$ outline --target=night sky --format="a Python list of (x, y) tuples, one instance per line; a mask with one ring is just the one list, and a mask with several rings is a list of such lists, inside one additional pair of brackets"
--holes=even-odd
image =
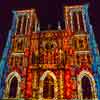
[(91, 23), (93, 26), (94, 31), (96, 39), (96, 41), (99, 47), (99, 51), (100, 49), (100, 35), (99, 31), (100, 23), (100, 10), (99, 12), (100, 7), (99, 2), (100, 0), (0, 0), (0, 57), (1, 55), (3, 50), (8, 34), (9, 29), (11, 28), (12, 18), (12, 10), (24, 9), (31, 8), (35, 8), (41, 25), (41, 30), (46, 30), (48, 26), (48, 24), (51, 24), (52, 27), (50, 28), (55, 29), (57, 28), (57, 22), (60, 21), (62, 26), (63, 28), (64, 26), (64, 11), (63, 13), (64, 9), (63, 10), (64, 6), (65, 5), (78, 4), (82, 4), (89, 3), (90, 7), (89, 5), (89, 12)]

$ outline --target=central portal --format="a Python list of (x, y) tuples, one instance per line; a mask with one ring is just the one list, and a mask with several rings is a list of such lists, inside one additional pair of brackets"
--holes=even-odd
[(54, 80), (53, 79), (49, 74), (44, 80), (43, 93), (43, 98), (48, 99), (53, 99), (54, 97)]
[(40, 93), (39, 98), (39, 99), (44, 100), (52, 100), (57, 98), (58, 87), (57, 86), (57, 80), (54, 72), (50, 71), (45, 71), (41, 77), (40, 78), (40, 85), (39, 83), (40, 88), (39, 95)]

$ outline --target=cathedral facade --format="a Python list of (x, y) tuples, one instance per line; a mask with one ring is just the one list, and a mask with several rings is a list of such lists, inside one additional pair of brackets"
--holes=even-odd
[(5, 99), (20, 100), (20, 98), (29, 100), (100, 100), (100, 79), (99, 81), (100, 70), (99, 66), (100, 66), (99, 62), (100, 60), (98, 48), (95, 39), (93, 31), (92, 26), (90, 23), (88, 12), (88, 5), (76, 5), (72, 6), (65, 6), (64, 9), (64, 14), (65, 26), (64, 30), (62, 30), (60, 24), (58, 24), (58, 29), (57, 30), (53, 30), (49, 29), (44, 31), (40, 31), (39, 22), (36, 13), (35, 9), (25, 10), (13, 11), (13, 21), (11, 30), (9, 32), (7, 41), (5, 46), (0, 64), (0, 98)]

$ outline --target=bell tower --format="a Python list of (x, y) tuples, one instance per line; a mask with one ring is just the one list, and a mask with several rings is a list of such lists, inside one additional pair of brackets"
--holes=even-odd
[[(88, 10), (88, 4), (84, 4), (86, 5), (79, 5), (69, 6), (65, 6), (64, 12), (65, 18), (65, 28), (68, 29), (66, 28), (70, 27), (70, 29), (73, 33), (74, 31), (73, 42), (76, 49), (77, 54), (78, 53), (78, 57), (79, 55), (82, 56), (81, 53), (78, 52), (84, 52), (83, 53), (83, 54), (88, 51), (91, 53), (86, 53), (90, 55), (91, 55), (92, 59), (91, 69), (93, 73), (93, 77), (96, 83), (97, 83), (96, 86), (97, 91), (99, 91), (100, 89), (100, 84), (98, 76), (100, 76), (100, 61), (99, 63), (100, 57), (98, 49), (98, 46), (96, 42), (94, 33), (90, 20), (88, 12), (89, 8)], [(99, 92), (97, 92), (98, 98), (100, 98), (100, 96)], [(89, 59), (89, 56), (86, 57)], [(83, 46), (81, 45), (82, 43), (83, 45)], [(81, 97), (80, 95), (79, 99)], [(84, 47), (83, 49), (81, 48)]]
[(65, 6), (65, 26), (67, 29), (67, 26), (70, 26), (72, 32), (77, 32), (75, 33), (80, 32), (87, 32), (86, 25), (86, 21), (84, 15), (85, 14), (83, 10), (84, 10), (82, 5), (78, 5), (74, 6)]
[(16, 21), (16, 30), (15, 34), (30, 34), (32, 31), (35, 32), (37, 31), (37, 26), (38, 22), (36, 13), (35, 9), (30, 9), (32, 10), (26, 10), (14, 11), (14, 13)]

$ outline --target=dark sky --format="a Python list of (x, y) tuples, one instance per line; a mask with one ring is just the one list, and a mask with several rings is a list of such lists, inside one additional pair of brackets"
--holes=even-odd
[[(41, 24), (41, 29), (44, 30), (42, 29), (47, 29), (48, 24), (51, 24), (52, 26), (52, 28), (56, 28), (57, 26), (58, 19), (61, 23), (63, 27), (64, 22), (63, 17), (64, 14), (63, 13), (64, 8), (63, 10), (64, 5), (75, 4), (82, 4), (89, 3), (90, 5), (89, 7), (90, 19), (93, 26), (94, 31), (96, 38), (96, 40), (99, 46), (100, 46), (100, 38), (99, 40), (100, 35), (99, 31), (100, 21), (100, 14), (99, 16), (100, 10), (99, 12), (100, 6), (98, 1), (100, 0), (0, 0), (0, 46), (1, 50), (0, 48), (0, 53), (2, 52), (2, 48), (4, 48), (5, 43), (8, 33), (9, 28), (10, 30), (12, 19), (12, 10), (30, 8), (35, 8), (37, 12), (37, 14)], [(100, 50), (100, 47), (99, 48)]]

